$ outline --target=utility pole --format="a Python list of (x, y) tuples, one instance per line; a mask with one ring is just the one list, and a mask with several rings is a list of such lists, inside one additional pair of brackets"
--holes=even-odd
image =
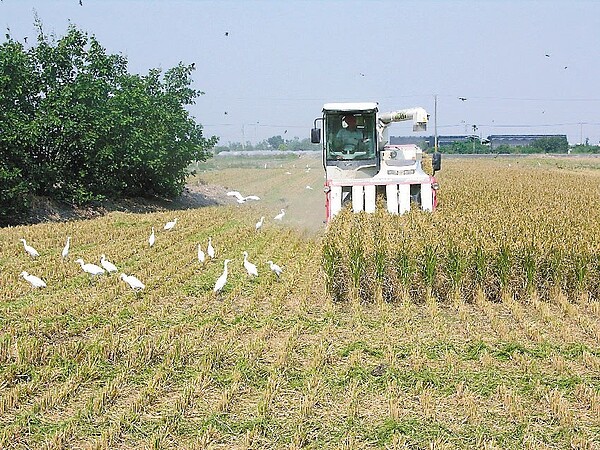
[(437, 122), (437, 94), (435, 94), (434, 97), (434, 153), (439, 151), (438, 150), (438, 143)]
[(475, 138), (477, 137), (476, 132), (478, 128), (474, 123), (472, 126), (473, 132), (472, 143), (473, 149), (473, 153), (475, 153)]

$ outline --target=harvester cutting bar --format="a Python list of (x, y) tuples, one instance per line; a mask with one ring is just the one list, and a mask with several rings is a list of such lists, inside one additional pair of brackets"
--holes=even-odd
[[(351, 194), (352, 208), (354, 212), (374, 212), (376, 208), (376, 203), (377, 185), (360, 183), (349, 185), (339, 185), (331, 183), (328, 187), (329, 191), (328, 206), (330, 210), (328, 215), (331, 219), (341, 210), (347, 196)], [(381, 185), (385, 192), (387, 211), (393, 214), (403, 214), (411, 210), (411, 200), (416, 200), (411, 195), (411, 185), (415, 183), (389, 183)], [(418, 184), (419, 200), (422, 211), (432, 211), (434, 207), (433, 202), (433, 196), (431, 182)]]

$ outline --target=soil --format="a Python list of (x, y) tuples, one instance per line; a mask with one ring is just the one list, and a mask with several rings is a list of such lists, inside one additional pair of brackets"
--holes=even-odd
[(227, 204), (231, 202), (231, 197), (226, 196), (227, 189), (221, 186), (204, 184), (189, 184), (184, 189), (183, 193), (174, 199), (151, 198), (132, 198), (115, 201), (111, 200), (97, 202), (81, 207), (59, 203), (43, 197), (34, 198), (32, 209), (25, 222), (31, 224), (53, 221), (57, 222), (64, 221), (96, 218), (115, 211), (138, 213), (143, 213), (172, 210), (190, 209)]

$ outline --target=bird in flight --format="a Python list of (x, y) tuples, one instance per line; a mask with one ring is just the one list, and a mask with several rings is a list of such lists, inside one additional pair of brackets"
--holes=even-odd
[(466, 101), (468, 99), (464, 97), (458, 97), (458, 99), (462, 101)]
[(551, 56), (548, 54), (544, 54), (546, 55), (544, 56), (549, 58)]
[(225, 36), (229, 36), (229, 32), (227, 32), (229, 31), (225, 32)]
[(229, 191), (231, 192), (227, 192), (227, 196), (231, 196), (236, 197), (238, 203), (244, 203), (248, 200), (260, 200), (260, 197), (253, 195), (247, 196), (245, 197), (240, 194), (240, 192), (236, 191)]

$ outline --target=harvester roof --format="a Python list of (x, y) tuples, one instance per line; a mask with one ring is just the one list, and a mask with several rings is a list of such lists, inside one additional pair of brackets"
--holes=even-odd
[(328, 112), (333, 111), (345, 112), (354, 111), (376, 111), (378, 106), (378, 102), (352, 102), (350, 103), (327, 103), (323, 106), (323, 110)]

